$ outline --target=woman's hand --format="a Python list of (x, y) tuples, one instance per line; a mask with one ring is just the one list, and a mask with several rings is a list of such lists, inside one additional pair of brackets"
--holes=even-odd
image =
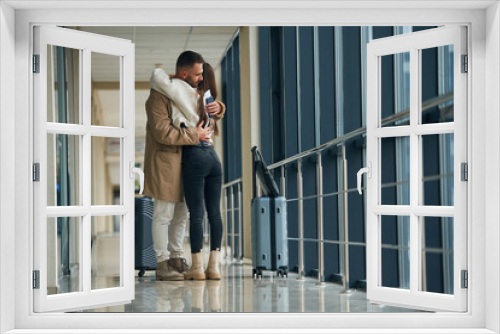
[(219, 103), (216, 102), (212, 102), (206, 105), (206, 111), (210, 117), (214, 117), (216, 115), (220, 112), (220, 107)]
[(200, 123), (197, 127), (197, 129), (199, 141), (208, 142), (210, 141), (211, 137), (211, 132), (210, 127), (203, 128), (204, 123)]

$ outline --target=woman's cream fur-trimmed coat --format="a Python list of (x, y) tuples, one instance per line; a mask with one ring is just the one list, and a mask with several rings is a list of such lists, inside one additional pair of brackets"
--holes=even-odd
[(172, 102), (172, 117), (173, 125), (179, 129), (183, 123), (188, 128), (197, 126), (199, 120), (199, 116), (197, 112), (199, 96), (197, 89), (193, 87), (182, 79), (172, 78), (162, 69), (154, 69), (150, 81), (151, 88), (167, 96)]

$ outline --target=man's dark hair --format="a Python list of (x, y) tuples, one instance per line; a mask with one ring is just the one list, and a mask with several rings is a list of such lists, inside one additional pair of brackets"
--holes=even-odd
[(177, 60), (176, 65), (176, 72), (178, 73), (181, 69), (185, 68), (187, 69), (191, 68), (197, 63), (204, 63), (204, 61), (203, 57), (199, 54), (193, 51), (184, 51), (184, 52), (180, 54)]

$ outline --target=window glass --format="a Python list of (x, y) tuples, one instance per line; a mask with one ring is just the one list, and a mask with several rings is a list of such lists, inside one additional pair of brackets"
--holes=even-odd
[(80, 111), (80, 50), (57, 46), (47, 45), (47, 122), (74, 124), (81, 124)]
[(62, 294), (82, 291), (80, 276), (80, 225), (81, 217), (47, 217), (47, 294), (52, 295)]

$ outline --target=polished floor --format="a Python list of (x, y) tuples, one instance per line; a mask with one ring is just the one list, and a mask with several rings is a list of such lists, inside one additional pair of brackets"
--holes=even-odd
[[(277, 278), (273, 272), (264, 272), (262, 279), (255, 279), (252, 275), (252, 268), (250, 264), (234, 263), (229, 262), (222, 265), (222, 279), (218, 281), (186, 281), (176, 282), (156, 281), (154, 271), (147, 271), (143, 278), (136, 275), (135, 298), (130, 304), (88, 310), (84, 312), (132, 312), (136, 313), (177, 312), (185, 313), (190, 312), (253, 312), (257, 313), (286, 312), (294, 313), (353, 312), (418, 312), (415, 310), (372, 304), (366, 299), (366, 294), (364, 290), (353, 290), (348, 294), (343, 294), (342, 284), (326, 283), (321, 287), (316, 285), (317, 280), (310, 278), (298, 281), (296, 274), (290, 273), (287, 278)], [(96, 286), (108, 286), (119, 279), (115, 277), (97, 276), (95, 282)]]

